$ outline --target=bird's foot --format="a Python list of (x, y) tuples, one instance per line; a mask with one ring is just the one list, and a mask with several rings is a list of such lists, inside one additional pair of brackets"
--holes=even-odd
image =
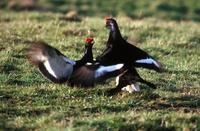
[(124, 91), (126, 91), (130, 93), (137, 92), (141, 91), (140, 90), (140, 88), (138, 84), (136, 82), (135, 84), (131, 84), (126, 86), (121, 89)]

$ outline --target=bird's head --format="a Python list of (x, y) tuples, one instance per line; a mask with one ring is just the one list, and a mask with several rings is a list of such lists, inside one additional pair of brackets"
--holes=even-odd
[(109, 30), (114, 31), (119, 28), (118, 27), (116, 20), (110, 17), (105, 17), (106, 26)]
[(87, 37), (85, 40), (86, 45), (93, 45), (94, 43), (94, 39), (91, 37)]

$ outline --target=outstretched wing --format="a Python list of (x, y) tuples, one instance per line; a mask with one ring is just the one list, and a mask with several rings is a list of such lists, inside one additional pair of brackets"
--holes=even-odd
[(108, 65), (102, 65), (98, 63), (94, 63), (96, 64), (86, 65), (80, 67), (73, 72), (68, 82), (72, 86), (76, 85), (79, 86), (87, 87), (94, 86), (95, 83), (100, 83), (105, 81), (106, 79), (117, 76), (118, 75), (123, 72), (125, 68), (124, 69), (124, 64)]
[(86, 64), (75, 69), (72, 67), (77, 63), (74, 61), (69, 59), (56, 49), (50, 46), (43, 42), (34, 42), (30, 44), (32, 45), (27, 49), (27, 56), (30, 62), (37, 66), (42, 74), (48, 79), (53, 82), (56, 83), (63, 83), (67, 81), (69, 84), (78, 86), (82, 86), (86, 87), (93, 86), (95, 83), (102, 82), (107, 79), (118, 75), (124, 71), (124, 64), (103, 65), (99, 63)]
[(38, 67), (40, 71), (45, 77), (53, 82), (58, 83), (62, 83), (68, 80), (68, 79), (71, 75), (73, 70), (73, 66), (75, 63), (75, 62), (69, 59), (61, 53), (56, 49), (50, 46), (43, 42), (33, 42), (29, 43), (31, 44), (30, 46), (27, 50), (27, 56), (30, 62)]

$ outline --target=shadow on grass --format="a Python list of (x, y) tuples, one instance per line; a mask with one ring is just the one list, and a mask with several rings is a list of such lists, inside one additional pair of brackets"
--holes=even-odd
[[(160, 97), (159, 95), (153, 92), (154, 91), (150, 89), (146, 89), (145, 91), (144, 89), (142, 93), (136, 93), (132, 95), (134, 95), (133, 97), (135, 98), (131, 98), (134, 100), (129, 100), (126, 104), (116, 105), (105, 105), (105, 104), (98, 106), (91, 107), (82, 109), (82, 111), (88, 112), (91, 113), (97, 113), (101, 112), (114, 113), (125, 112), (129, 110), (133, 110), (136, 111), (146, 109), (144, 108), (143, 107), (143, 102), (142, 104), (141, 100), (143, 101), (154, 100), (159, 99)], [(114, 98), (119, 96), (113, 96)], [(126, 95), (130, 95), (132, 94), (128, 94)]]
[(160, 130), (164, 131), (168, 131), (175, 130), (175, 127), (171, 126), (166, 127), (165, 123), (164, 123), (162, 118), (158, 118), (153, 120), (153, 122), (148, 120), (143, 122), (135, 120), (131, 121), (128, 121), (129, 118), (119, 117), (114, 117), (111, 122), (110, 120), (105, 118), (102, 120), (87, 121), (83, 121), (77, 120), (73, 122), (73, 126), (76, 127), (84, 127), (85, 125), (93, 127), (98, 130), (117, 130), (122, 131), (127, 130), (125, 131), (140, 130), (149, 130), (160, 131)]
[(118, 106), (104, 106), (106, 105), (99, 107), (95, 107), (85, 108), (81, 110), (84, 111), (91, 113), (106, 112), (116, 112), (114, 113), (124, 112), (128, 110), (130, 109), (128, 108), (130, 108), (134, 105), (130, 105)]
[[(188, 112), (198, 112), (200, 107), (200, 97), (195, 96), (191, 95), (187, 95), (176, 97), (170, 97), (170, 98), (158, 95), (158, 94), (153, 92), (150, 90), (143, 90), (143, 92), (142, 93), (134, 94), (133, 98), (126, 103), (127, 104), (115, 105), (104, 105), (86, 108), (82, 109), (82, 111), (93, 113), (105, 112), (116, 113), (125, 112), (130, 110), (139, 111), (146, 110), (150, 111), (159, 110), (174, 110)], [(177, 89), (172, 90), (169, 91), (175, 92), (173, 91), (179, 92), (179, 90)]]
[(13, 130), (17, 131), (21, 131), (30, 130), (35, 130), (35, 128), (33, 127), (27, 127), (23, 126), (21, 127), (17, 127), (13, 125), (14, 126), (8, 126), (8, 124), (5, 120), (1, 120), (0, 118), (0, 129), (2, 129), (8, 131), (15, 131)]
[[(27, 126), (25, 124), (21, 126), (17, 126), (15, 122), (14, 124), (14, 119), (18, 118), (17, 117), (21, 118), (26, 117), (24, 118), (29, 117), (29, 118), (32, 117), (36, 117), (48, 114), (50, 113), (50, 109), (46, 108), (45, 109), (39, 108), (35, 108), (29, 109), (13, 107), (11, 108), (12, 107), (8, 107), (6, 108), (1, 108), (0, 111), (1, 115), (0, 120), (0, 129), (7, 130), (30, 130), (35, 129), (35, 127)], [(29, 108), (28, 106), (27, 108)]]
[(133, 129), (138, 130), (138, 129), (141, 130), (139, 129), (143, 130), (152, 131), (150, 130), (157, 131), (162, 131), (160, 130), (165, 131), (170, 131), (175, 130), (175, 127), (171, 126), (169, 127), (165, 127), (165, 125), (162, 125), (162, 119), (160, 118), (159, 120), (159, 118), (155, 120), (154, 119), (155, 123), (145, 122), (136, 122), (133, 124), (123, 124), (119, 129), (120, 131), (124, 131), (124, 130), (128, 131), (132, 131)]
[(4, 82), (6, 85), (17, 86), (18, 88), (23, 87), (27, 87), (35, 85), (41, 85), (43, 83), (47, 83), (49, 82), (44, 80), (46, 79), (43, 80), (43, 78), (40, 82), (40, 80), (19, 80), (22, 78), (10, 78), (12, 79), (8, 79)]
[(8, 74), (14, 71), (17, 72), (18, 72), (21, 70), (14, 65), (9, 63), (10, 62), (5, 62), (1, 68), (0, 67), (1, 71), (0, 72), (7, 74)]
[(182, 107), (186, 107), (190, 109), (196, 109), (200, 108), (200, 97), (189, 95), (184, 96), (178, 97), (168, 98), (168, 102), (172, 104), (174, 108), (175, 107), (179, 108)]
[(50, 113), (50, 109), (48, 108), (43, 109), (41, 108), (26, 109), (22, 109), (18, 108), (20, 109), (14, 107), (10, 108), (8, 107), (6, 108), (0, 109), (1, 114), (5, 114), (11, 116), (15, 116), (15, 117), (19, 116), (24, 117), (26, 116), (31, 117), (39, 116), (41, 115), (48, 114)]
[[(200, 104), (200, 97), (189, 95), (184, 95), (186, 96), (174, 97), (168, 98), (164, 98), (160, 97), (153, 101), (150, 99), (146, 99), (146, 104), (143, 103), (139, 105), (140, 109), (140, 111), (143, 110), (150, 110), (148, 111), (157, 110), (173, 110), (182, 111), (186, 113), (191, 112), (199, 112)], [(139, 107), (135, 107), (133, 108), (137, 108)]]
[(164, 110), (168, 109), (166, 110), (179, 111), (183, 111), (184, 113), (193, 112), (199, 112), (200, 104), (200, 98), (195, 96), (183, 96), (179, 97), (165, 98), (163, 100), (166, 102), (159, 102), (159, 101), (151, 105), (150, 108), (156, 110)]

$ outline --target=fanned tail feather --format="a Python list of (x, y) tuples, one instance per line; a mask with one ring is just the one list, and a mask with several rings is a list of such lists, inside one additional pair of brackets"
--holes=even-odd
[(163, 67), (161, 63), (150, 57), (149, 58), (137, 60), (134, 65), (136, 66), (134, 67), (140, 67), (150, 69), (152, 69), (158, 72), (162, 72), (163, 71)]

